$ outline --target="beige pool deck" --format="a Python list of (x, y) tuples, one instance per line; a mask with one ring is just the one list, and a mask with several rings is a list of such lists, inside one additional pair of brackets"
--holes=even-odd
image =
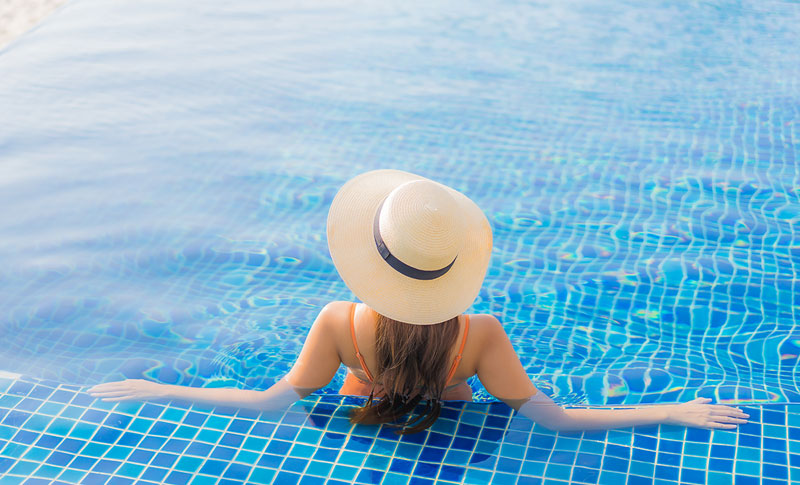
[(67, 0), (0, 0), (0, 49), (4, 48), (15, 39), (32, 29), (59, 7), (66, 3)]

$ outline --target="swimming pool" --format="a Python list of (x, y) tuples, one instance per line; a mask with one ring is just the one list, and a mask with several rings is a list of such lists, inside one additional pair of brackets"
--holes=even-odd
[[(73, 0), (33, 32), (0, 52), (0, 299), (3, 321), (0, 473), (9, 484), (30, 477), (92, 483), (239, 481), (289, 483), (430, 483), (534, 483), (593, 482), (679, 483), (780, 483), (800, 479), (797, 361), (799, 357), (800, 173), (797, 168), (799, 6), (790, 2), (655, 4), (588, 2), (537, 4), (309, 2), (288, 7), (247, 0), (231, 5), (208, 1), (177, 2)], [(416, 172), (464, 191), (484, 209), (495, 232), (495, 249), (485, 285), (472, 311), (493, 313), (502, 320), (534, 384), (565, 405), (612, 405), (684, 401), (699, 396), (746, 404), (753, 423), (731, 433), (665, 427), (557, 435), (513, 416), (473, 381), (476, 404), (453, 403), (432, 432), (398, 440), (384, 429), (352, 428), (342, 420), (353, 399), (334, 395), (344, 376), (285, 416), (269, 417), (173, 406), (108, 406), (80, 392), (96, 382), (142, 376), (168, 383), (264, 388), (288, 370), (317, 311), (328, 300), (354, 298), (333, 271), (324, 236), (326, 211), (339, 185), (359, 172), (384, 166)]]

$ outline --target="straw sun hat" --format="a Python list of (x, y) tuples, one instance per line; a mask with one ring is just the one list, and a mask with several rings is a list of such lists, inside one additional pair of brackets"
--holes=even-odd
[(492, 232), (487, 219), (479, 207), (460, 192), (418, 175), (396, 170), (376, 170), (361, 174), (345, 183), (333, 200), (327, 220), (328, 245), (334, 264), (345, 283), (358, 298), (377, 312), (395, 320), (420, 325), (434, 324), (449, 320), (467, 310), (478, 294), (488, 266), (492, 245)]

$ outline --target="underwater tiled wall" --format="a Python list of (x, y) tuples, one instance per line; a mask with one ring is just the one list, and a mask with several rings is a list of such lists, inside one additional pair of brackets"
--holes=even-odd
[(800, 483), (800, 404), (743, 406), (752, 419), (734, 431), (696, 429), (662, 425), (595, 432), (555, 433), (519, 415), (502, 403), (448, 402), (434, 426), (425, 432), (399, 437), (387, 426), (351, 426), (346, 412), (362, 399), (335, 395), (311, 396), (281, 415), (173, 402), (168, 404), (134, 402), (110, 403), (94, 399), (77, 387), (5, 373), (0, 380), (0, 478), (2, 484), (69, 483), (112, 484), (147, 483), (190, 484), (411, 484), (614, 484), (773, 484)]

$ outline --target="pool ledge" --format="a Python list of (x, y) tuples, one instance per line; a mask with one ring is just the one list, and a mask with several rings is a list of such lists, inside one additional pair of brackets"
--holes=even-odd
[(572, 483), (649, 483), (780, 484), (800, 482), (800, 406), (792, 404), (761, 406), (741, 405), (751, 416), (750, 422), (733, 431), (691, 429), (663, 425), (594, 432), (555, 433), (518, 415), (502, 403), (447, 402), (434, 426), (425, 432), (399, 437), (387, 426), (352, 426), (346, 413), (362, 399), (336, 395), (313, 396), (294, 405), (288, 412), (275, 415), (242, 410), (213, 408), (181, 403), (108, 403), (92, 398), (80, 387), (0, 371), (0, 474), (4, 483), (21, 483), (32, 477), (69, 483), (245, 483), (308, 484), (324, 483), (473, 484), (500, 483), (507, 484)]

